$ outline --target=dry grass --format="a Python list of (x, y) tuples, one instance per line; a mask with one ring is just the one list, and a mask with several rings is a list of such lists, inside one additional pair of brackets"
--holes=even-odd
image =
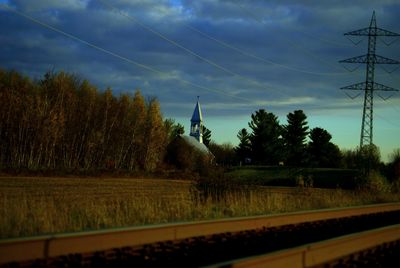
[(210, 199), (203, 202), (198, 202), (198, 197), (190, 182), (184, 181), (151, 179), (81, 178), (0, 178), (0, 238), (28, 236), (51, 233), (80, 231), (116, 227), (184, 221), (189, 221), (241, 216), (258, 215), (320, 208), (337, 207), (395, 201), (400, 201), (400, 196), (388, 194), (383, 195), (371, 194), (364, 192), (353, 192), (338, 190), (296, 189), (288, 191), (274, 190), (267, 188), (258, 188), (228, 192), (223, 201), (215, 202)]

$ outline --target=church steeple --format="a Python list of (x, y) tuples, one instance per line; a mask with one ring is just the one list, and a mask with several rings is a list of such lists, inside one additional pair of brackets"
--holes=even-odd
[(196, 138), (200, 143), (203, 143), (203, 121), (201, 109), (199, 101), (199, 96), (197, 96), (197, 102), (191, 119), (190, 136), (192, 136)]

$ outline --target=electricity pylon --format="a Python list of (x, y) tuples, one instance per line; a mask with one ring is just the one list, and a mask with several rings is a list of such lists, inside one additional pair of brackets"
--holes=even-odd
[(360, 143), (360, 148), (367, 144), (372, 145), (373, 143), (373, 103), (374, 91), (397, 91), (399, 90), (374, 82), (374, 78), (375, 64), (399, 64), (400, 62), (398, 61), (383, 57), (375, 54), (377, 36), (383, 36), (396, 37), (400, 36), (399, 34), (379, 28), (377, 28), (376, 23), (375, 12), (374, 10), (369, 27), (346, 33), (343, 35), (364, 36), (368, 36), (368, 51), (366, 55), (359, 56), (340, 61), (342, 63), (366, 63), (366, 81), (341, 88), (343, 90), (364, 90), (364, 102)]

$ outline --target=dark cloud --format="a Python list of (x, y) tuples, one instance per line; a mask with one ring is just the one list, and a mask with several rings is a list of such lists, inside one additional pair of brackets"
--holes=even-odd
[[(362, 104), (353, 102), (338, 88), (365, 80), (364, 65), (357, 72), (349, 73), (339, 64), (339, 60), (365, 54), (367, 47), (366, 39), (356, 47), (342, 35), (347, 31), (368, 27), (372, 12), (376, 11), (378, 26), (396, 32), (400, 32), (400, 22), (398, 18), (400, 7), (398, 1), (376, 1), (370, 0), (344, 1), (298, 1), (292, 0), (270, 1), (207, 0), (203, 1), (187, 0), (140, 0), (135, 1), (83, 0), (54, 1), (50, 0), (28, 1), (24, 0), (10, 0), (8, 5), (19, 11), (65, 32), (124, 58), (120, 59), (37, 24), (4, 8), (0, 12), (0, 40), (2, 47), (0, 58), (2, 68), (15, 69), (38, 79), (49, 69), (69, 71), (89, 80), (102, 89), (109, 86), (117, 92), (130, 92), (139, 87), (145, 95), (156, 96), (160, 99), (164, 114), (169, 117), (183, 117), (191, 115), (192, 103), (199, 94), (209, 116), (248, 116), (257, 109), (265, 107), (283, 116), (295, 108), (316, 113), (332, 113), (345, 110), (359, 113)], [(398, 74), (387, 75), (383, 70), (377, 67), (377, 82), (400, 88), (400, 80)], [(389, 47), (378, 41), (378, 54), (400, 60), (399, 42)], [(148, 66), (158, 71), (152, 72), (137, 66), (131, 61)], [(392, 106), (400, 103), (398, 94), (390, 99)]]

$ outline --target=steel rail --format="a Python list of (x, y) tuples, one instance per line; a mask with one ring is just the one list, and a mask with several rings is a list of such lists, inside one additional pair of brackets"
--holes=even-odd
[(302, 246), (291, 249), (285, 250), (263, 255), (235, 260), (213, 265), (207, 266), (208, 268), (225, 267), (232, 267), (239, 268), (246, 267), (250, 268), (265, 267), (290, 267), (294, 268), (317, 267), (345, 256), (360, 252), (382, 244), (395, 241), (400, 240), (400, 224), (390, 226), (348, 235)]
[(169, 241), (184, 239), (199, 236), (204, 236), (222, 233), (250, 230), (294, 224), (369, 214), (400, 210), (400, 203), (389, 203), (384, 204), (332, 209), (315, 210), (263, 216), (223, 219), (219, 220), (157, 225), (136, 227), (118, 228), (105, 230), (73, 233), (56, 234), (37, 237), (20, 238), (0, 240), (0, 264), (15, 262), (20, 262), (38, 259), (44, 259), (57, 256), (78, 253), (87, 253), (106, 250), (113, 248), (120, 248), (128, 246), (137, 246), (164, 241)]

